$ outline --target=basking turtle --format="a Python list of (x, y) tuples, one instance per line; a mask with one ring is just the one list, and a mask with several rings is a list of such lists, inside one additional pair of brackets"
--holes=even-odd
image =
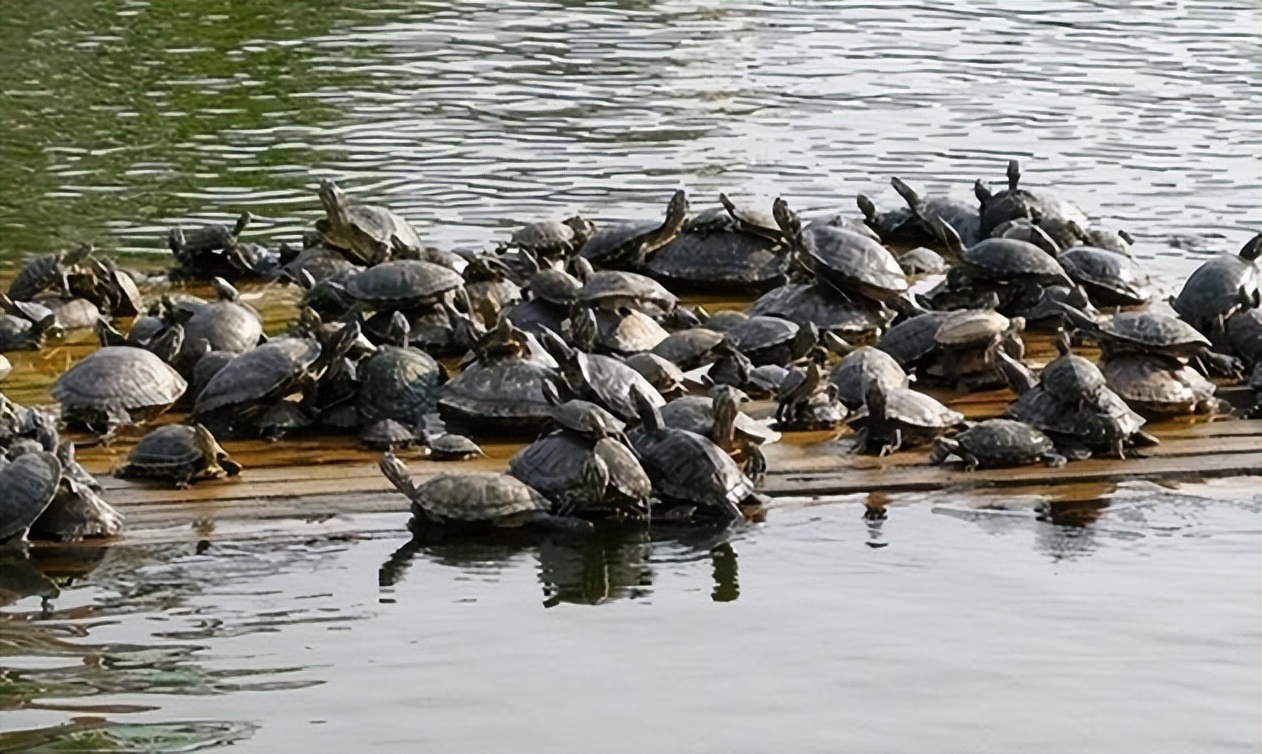
[(876, 345), (877, 348), (891, 355), (904, 370), (911, 371), (928, 362), (939, 353), (939, 346), (936, 335), (942, 324), (952, 316), (951, 312), (931, 311), (908, 318), (897, 324), (884, 333)]
[(1130, 306), (1140, 306), (1147, 303), (1152, 297), (1147, 274), (1131, 259), (1115, 252), (1088, 246), (1075, 246), (1061, 253), (1057, 259), (1071, 279), (1084, 288), (1092, 304), (1099, 307)]
[(505, 248), (515, 248), (524, 250), (544, 258), (561, 257), (570, 257), (576, 254), (595, 233), (596, 229), (592, 223), (578, 215), (560, 221), (544, 221), (527, 224), (514, 232)]
[[(625, 363), (638, 372), (660, 393), (666, 396), (675, 396), (684, 394), (686, 390), (683, 370), (672, 362), (654, 353), (648, 352), (643, 352), (630, 355), (624, 359)], [(1, 380), (4, 374), (0, 374)]]
[(1158, 354), (1173, 357), (1194, 357), (1205, 353), (1211, 343), (1189, 324), (1175, 317), (1150, 311), (1119, 312), (1107, 320), (1096, 322), (1082, 312), (1072, 307), (1062, 306), (1074, 325), (1099, 342), (1106, 358), (1114, 353), (1133, 352)]
[(616, 355), (625, 355), (651, 351), (668, 338), (669, 333), (651, 317), (638, 310), (624, 307), (615, 311), (580, 309), (573, 321), (593, 328), (584, 336), (580, 336), (577, 326), (574, 335), (575, 344), (583, 348)]
[[(89, 537), (109, 537), (117, 535), (123, 528), (123, 517), (99, 495), (100, 485), (73, 461), (73, 451), (62, 448), (71, 445), (67, 440), (58, 450), (59, 460), (62, 464), (62, 474), (52, 501), (30, 526), (30, 537), (65, 542), (76, 542)], [(69, 473), (63, 457), (68, 458), (77, 470), (76, 474)]]
[(1095, 364), (1087, 359), (1072, 353), (1070, 339), (1067, 333), (1061, 330), (1055, 342), (1060, 356), (1046, 365), (1040, 374), (1039, 384), (1056, 399), (1067, 405), (1078, 407), (1084, 403), (1093, 405), (1096, 401), (1099, 392), (1106, 384), (1105, 376)]
[(60, 292), (69, 296), (70, 288), (67, 278), (70, 269), (84, 261), (92, 253), (92, 246), (85, 244), (69, 252), (57, 252), (30, 258), (9, 284), (8, 296), (17, 301), (30, 301), (38, 294), (54, 286), (58, 286)]
[(919, 276), (943, 274), (947, 271), (948, 264), (941, 255), (926, 247), (920, 246), (907, 251), (899, 255), (897, 261), (907, 276)]
[(809, 259), (817, 279), (847, 294), (855, 294), (883, 303), (888, 303), (900, 298), (910, 288), (907, 279), (896, 259), (884, 246), (864, 235), (826, 226), (802, 227), (800, 220), (783, 199), (779, 197), (772, 208), (791, 248), (804, 258)]
[(1028, 218), (1036, 221), (1062, 249), (1073, 244), (1077, 235), (1073, 227), (1086, 228), (1090, 223), (1082, 210), (1072, 203), (1041, 192), (1033, 192), (1020, 188), (1020, 163), (1015, 159), (1008, 162), (1007, 172), (1008, 186), (1007, 190), (992, 194), (980, 180), (976, 181), (974, 191), (981, 205), (979, 234), (984, 237), (989, 236), (996, 227), (1014, 218)]
[(191, 426), (171, 424), (154, 430), (141, 439), (129, 454), (127, 463), (115, 472), (116, 477), (127, 479), (153, 479), (171, 483), (177, 488), (185, 488), (193, 481), (235, 476), (241, 471), (241, 466), (220, 446), (211, 432), (198, 423)]
[(558, 379), (557, 371), (531, 360), (518, 357), (475, 361), (439, 388), (437, 406), (440, 415), (448, 425), (474, 429), (493, 434), (524, 435), (536, 433), (551, 417), (551, 405), (545, 397), (544, 385)]
[(648, 513), (651, 482), (634, 454), (622, 443), (606, 437), (595, 439), (567, 432), (558, 432), (540, 438), (513, 456), (509, 462), (509, 474), (525, 483), (554, 502), (562, 514), (598, 512), (630, 514), (639, 517)]
[(1202, 264), (1188, 279), (1177, 297), (1170, 302), (1179, 316), (1201, 332), (1209, 334), (1221, 329), (1223, 322), (1237, 310), (1259, 307), (1262, 303), (1260, 288), (1262, 277), (1256, 260), (1262, 251), (1262, 233), (1249, 240), (1237, 255), (1221, 254)]
[[(789, 320), (801, 326), (814, 325), (821, 332), (831, 332), (841, 337), (860, 339), (872, 337), (883, 329), (895, 316), (895, 311), (861, 297), (849, 297), (824, 284), (817, 283), (812, 285), (788, 284), (769, 291), (753, 303), (749, 310), (749, 316), (773, 316)], [(706, 326), (714, 328), (716, 324), (711, 321)]]
[(734, 222), (736, 231), (760, 237), (774, 243), (782, 241), (784, 237), (783, 232), (775, 218), (774, 213), (754, 203), (747, 201), (734, 201), (724, 193), (719, 193), (719, 201)]
[(597, 267), (636, 268), (655, 252), (671, 241), (683, 226), (687, 218), (688, 204), (685, 192), (679, 189), (672, 197), (668, 205), (665, 219), (662, 223), (645, 222), (602, 225), (582, 247), (581, 255)]
[(347, 294), (366, 308), (374, 310), (406, 310), (441, 303), (451, 294), (460, 289), (464, 281), (460, 274), (446, 267), (421, 260), (404, 259), (376, 265), (358, 273), (347, 282), (345, 288)]
[(358, 384), (357, 403), (360, 416), (366, 426), (384, 419), (393, 419), (408, 427), (415, 427), (426, 413), (434, 411), (440, 386), (447, 380), (446, 370), (428, 354), (421, 350), (407, 347), (409, 328), (405, 317), (396, 312), (395, 317), (398, 324), (394, 343), (380, 346), (374, 354), (357, 365), (356, 374)]
[(1125, 230), (1116, 230), (1095, 226), (1086, 227), (1079, 237), (1079, 242), (1083, 245), (1119, 253), (1127, 257), (1131, 257), (1130, 250), (1136, 240)]
[(723, 333), (712, 330), (706, 327), (699, 327), (672, 333), (652, 349), (652, 354), (676, 365), (679, 369), (687, 371), (713, 363), (720, 357), (720, 346), (728, 341)]
[(381, 419), (364, 427), (359, 435), (360, 441), (370, 449), (395, 451), (415, 447), (423, 444), (422, 438), (412, 429), (393, 419)]
[(360, 264), (372, 265), (384, 262), (392, 256), (415, 257), (423, 251), (422, 243), (408, 222), (388, 209), (371, 205), (351, 204), (343, 192), (333, 181), (325, 179), (320, 182), (318, 194), (327, 216), (316, 223), (316, 227), (325, 243), (346, 253), (351, 260)]
[(771, 364), (784, 365), (804, 356), (818, 342), (819, 334), (813, 322), (802, 326), (792, 321), (778, 317), (755, 315), (729, 329), (724, 336), (756, 366)]
[(970, 471), (980, 468), (995, 468), (1019, 466), (1041, 462), (1048, 466), (1057, 467), (1065, 464), (1067, 459), (1055, 452), (1055, 444), (1045, 434), (1024, 423), (1007, 419), (992, 419), (973, 426), (952, 438), (940, 438), (935, 441), (930, 453), (929, 462), (935, 465), (945, 462), (952, 454), (963, 460), (965, 470)]
[(1148, 418), (1186, 415), (1196, 413), (1217, 413), (1223, 408), (1214, 396), (1216, 386), (1200, 374), (1177, 361), (1162, 357), (1139, 354), (1125, 354), (1105, 360), (1100, 367), (1109, 388), (1120, 396), (1133, 410)]
[(856, 410), (864, 405), (864, 385), (870, 381), (876, 381), (891, 389), (905, 389), (909, 387), (909, 377), (894, 357), (882, 350), (869, 346), (863, 346), (852, 351), (843, 358), (832, 371), (827, 380), (837, 388), (837, 397), (849, 410)]
[(625, 307), (639, 310), (651, 315), (665, 314), (673, 310), (678, 302), (676, 296), (652, 279), (636, 273), (610, 270), (595, 271), (587, 277), (578, 295), (578, 303), (594, 308), (614, 311)]
[(584, 400), (573, 400), (563, 401), (555, 385), (547, 382), (544, 386), (545, 397), (551, 405), (550, 419), (544, 430), (545, 433), (564, 432), (577, 436), (595, 440), (605, 437), (621, 437), (625, 430), (625, 423), (598, 405)]
[(846, 407), (838, 399), (838, 388), (825, 379), (819, 364), (810, 360), (806, 366), (792, 368), (783, 380), (775, 396), (777, 401), (776, 420), (779, 428), (795, 431), (815, 431), (835, 428), (844, 421), (848, 412)]
[(172, 368), (150, 351), (128, 346), (114, 346), (100, 349), (90, 354), (57, 379), (50, 390), (50, 395), (61, 404), (63, 420), (109, 438), (122, 425), (149, 420), (164, 412), (182, 396), (188, 383)]
[(445, 433), (437, 437), (425, 435), (423, 439), (430, 450), (430, 459), (436, 461), (463, 461), (485, 456), (484, 450), (471, 439), (465, 436), (451, 433)]
[(188, 375), (205, 352), (198, 340), (204, 340), (210, 351), (223, 351), (238, 355), (254, 348), (264, 339), (262, 323), (257, 312), (241, 303), (238, 291), (228, 281), (217, 277), (212, 283), (219, 299), (211, 303), (181, 305), (178, 315), (183, 327), (185, 337), (178, 362)]
[(740, 410), (740, 406), (748, 401), (748, 397), (738, 389), (714, 390), (712, 396), (688, 395), (669, 402), (658, 410), (666, 426), (689, 431), (707, 437), (730, 453), (744, 458), (753, 447), (774, 443), (780, 441), (781, 433), (772, 429)]
[(412, 479), (407, 467), (388, 451), (378, 463), (381, 471), (397, 490), (411, 500), (412, 518), (407, 525), (415, 534), (431, 526), (466, 527), (472, 529), (514, 528), (528, 526), (567, 531), (584, 531), (593, 528), (589, 522), (568, 517), (551, 515), (549, 501), (531, 487), (508, 474), (493, 474), (437, 475), (418, 485)]
[(951, 226), (936, 218), (931, 221), (945, 247), (960, 260), (963, 269), (974, 280), (999, 283), (1016, 283), (1026, 285), (1045, 285), (1060, 284), (1073, 288), (1074, 284), (1056, 259), (1038, 247), (1028, 242), (1009, 238), (988, 238), (970, 247), (964, 247), (959, 236)]
[(1128, 446), (1157, 444), (1157, 440), (1142, 431), (1145, 420), (1128, 406), (1122, 398), (1106, 387), (1099, 390), (1093, 401), (1074, 406), (1061, 402), (1041, 386), (1035, 386), (1020, 396), (1018, 400), (1006, 409), (1004, 416), (1024, 422), (1045, 433), (1055, 442), (1059, 451), (1071, 458), (1080, 459), (1088, 457), (1094, 452), (1110, 452), (1120, 458), (1125, 458), (1125, 451)]
[(61, 474), (61, 466), (54, 454), (42, 451), (25, 453), (0, 467), (0, 544), (24, 540), (31, 526), (48, 507), (57, 491)]
[(865, 406), (851, 419), (851, 426), (857, 430), (854, 447), (856, 451), (881, 456), (903, 449), (932, 442), (950, 430), (965, 428), (963, 415), (944, 406), (930, 396), (905, 388), (889, 388), (879, 380), (873, 379), (865, 385)]
[(40, 321), (34, 322), (25, 318), (6, 313), (0, 315), (0, 353), (21, 350), (39, 350), (44, 344), (46, 338), (59, 335), (62, 331), (57, 324), (55, 315), (50, 313)]
[(997, 386), (996, 376), (985, 358), (985, 353), (993, 347), (1001, 347), (1016, 359), (1022, 358), (1025, 350), (1020, 334), (1024, 327), (1024, 321), (1021, 317), (1008, 318), (992, 310), (966, 310), (954, 312), (940, 326), (934, 336), (941, 353), (940, 360), (922, 371), (925, 376), (946, 381), (965, 391)]
[(642, 413), (641, 428), (634, 441), (643, 469), (648, 475), (657, 494), (673, 502), (696, 506), (699, 512), (732, 519), (742, 519), (741, 503), (761, 503), (761, 498), (756, 494), (754, 482), (739, 469), (733, 459), (711, 440), (699, 434), (666, 426), (656, 404), (643, 395), (636, 395)]
[(465, 280), (464, 289), (467, 298), (469, 312), (487, 325), (494, 324), (505, 309), (522, 300), (522, 291), (516, 280), (516, 275), (498, 258), (479, 254), (469, 261), (462, 274)]
[(926, 199), (899, 178), (893, 176), (890, 183), (907, 204), (906, 210), (890, 212), (878, 217), (870, 201), (859, 200), (859, 205), (864, 214), (869, 226), (878, 231), (883, 242), (904, 245), (920, 245), (937, 242), (937, 237), (929, 218), (937, 217), (948, 223), (970, 246), (985, 237), (980, 234), (978, 212), (974, 206), (949, 197), (931, 197)]
[(758, 235), (751, 235), (732, 228), (705, 232), (683, 232), (649, 258), (642, 267), (646, 273), (676, 288), (703, 290), (761, 291), (783, 283), (786, 279), (788, 257), (776, 243)]

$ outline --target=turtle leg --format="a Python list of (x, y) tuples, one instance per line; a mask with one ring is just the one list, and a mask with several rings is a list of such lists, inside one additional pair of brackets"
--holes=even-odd
[(959, 454), (964, 462), (963, 469), (968, 472), (976, 471), (980, 465), (980, 460), (975, 455), (964, 452)]
[(765, 456), (761, 450), (756, 446), (752, 446), (747, 449), (747, 457), (744, 464), (744, 471), (749, 478), (754, 482), (756, 486), (760, 486), (765, 478), (767, 471), (767, 464)]
[(1052, 468), (1056, 468), (1066, 465), (1067, 459), (1062, 455), (1051, 452), (1046, 452), (1040, 456), (1040, 461), (1047, 466)]

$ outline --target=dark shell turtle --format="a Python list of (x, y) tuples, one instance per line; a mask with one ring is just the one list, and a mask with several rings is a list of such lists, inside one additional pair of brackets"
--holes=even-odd
[(724, 332), (737, 324), (747, 319), (749, 315), (743, 312), (736, 310), (722, 310), (714, 313), (704, 319), (703, 325), (712, 330), (720, 332)]
[(593, 224), (580, 216), (576, 215), (561, 221), (543, 221), (528, 224), (513, 232), (507, 247), (522, 249), (543, 257), (571, 257), (580, 250), (596, 230)]
[(246, 407), (265, 403), (272, 399), (279, 399), (294, 391), (300, 381), (316, 364), (322, 353), (322, 347), (318, 341), (302, 338), (280, 338), (269, 342), (235, 358), (216, 373), (198, 396), (193, 411), (194, 416), (206, 416), (214, 412), (234, 412)]
[(449, 433), (445, 433), (437, 437), (427, 437), (426, 441), (430, 450), (430, 459), (436, 461), (463, 461), (485, 456), (484, 450), (467, 436)]
[(1055, 444), (1045, 434), (1024, 423), (1007, 419), (992, 419), (971, 427), (953, 438), (940, 438), (936, 440), (930, 453), (929, 462), (936, 465), (942, 463), (952, 454), (964, 461), (964, 468), (969, 471), (979, 468), (995, 468), (1019, 466), (1041, 462), (1049, 466), (1061, 466), (1067, 460), (1055, 452)]
[(824, 378), (824, 373), (819, 364), (809, 359), (806, 367), (793, 367), (783, 380), (775, 396), (777, 401), (776, 418), (778, 428), (793, 431), (815, 431), (835, 428), (844, 421), (848, 413), (847, 407), (837, 399), (838, 389)]
[(1262, 309), (1249, 309), (1235, 314), (1226, 320), (1225, 333), (1227, 350), (1241, 358), (1250, 367), (1262, 362)]
[(897, 260), (904, 273), (910, 276), (933, 275), (945, 273), (947, 269), (947, 263), (941, 255), (930, 249), (922, 246), (914, 248), (899, 255)]
[(656, 252), (642, 267), (646, 273), (675, 287), (711, 291), (719, 290), (750, 291), (764, 290), (785, 282), (788, 257), (777, 244), (762, 237), (733, 230), (680, 233), (668, 244)]
[(663, 498), (698, 506), (701, 511), (732, 519), (742, 518), (740, 504), (759, 501), (753, 481), (743, 473), (730, 456), (711, 440), (699, 434), (666, 426), (656, 405), (642, 395), (638, 397), (642, 413), (641, 428), (634, 441), (642, 466), (652, 482), (654, 491)]
[(621, 511), (639, 515), (647, 513), (652, 486), (649, 478), (632, 452), (621, 443), (609, 438), (592, 439), (564, 432), (542, 437), (513, 456), (509, 462), (509, 474), (524, 482), (554, 502), (562, 512)]
[(844, 293), (860, 295), (878, 302), (887, 303), (899, 298), (910, 288), (907, 279), (896, 259), (884, 246), (864, 235), (826, 226), (802, 228), (800, 220), (783, 199), (778, 197), (773, 209), (791, 247), (799, 254), (809, 258), (817, 279)]
[(14, 301), (30, 301), (38, 294), (56, 285), (64, 293), (69, 294), (69, 285), (66, 279), (69, 269), (85, 260), (92, 251), (91, 245), (82, 245), (71, 252), (59, 252), (33, 257), (25, 263), (9, 285), (8, 294)]
[(57, 379), (49, 394), (61, 404), (63, 420), (109, 436), (121, 425), (151, 419), (165, 411), (181, 397), (187, 387), (186, 381), (173, 369), (150, 351), (128, 346), (104, 347), (90, 354)]
[(1004, 238), (1023, 241), (1029, 243), (1054, 256), (1059, 256), (1063, 247), (1059, 244), (1035, 221), (1024, 218), (1018, 218), (1004, 223), (994, 229), (991, 234), (990, 238)]
[(218, 443), (211, 432), (199, 424), (189, 425), (173, 425), (162, 426), (145, 435), (129, 454), (127, 464), (115, 471), (116, 477), (128, 479), (154, 479), (172, 483), (177, 489), (186, 487), (193, 481), (235, 476), (241, 471), (241, 467)]
[(377, 450), (387, 450), (391, 451), (410, 448), (421, 445), (422, 441), (416, 431), (393, 419), (380, 419), (364, 427), (359, 434), (360, 441), (367, 447)]
[(583, 281), (567, 272), (549, 268), (536, 271), (529, 277), (527, 288), (532, 298), (562, 307), (568, 307), (578, 302), (583, 285)]
[(1099, 390), (1106, 385), (1106, 379), (1101, 371), (1093, 362), (1071, 352), (1069, 336), (1062, 332), (1055, 342), (1061, 356), (1046, 365), (1040, 374), (1039, 384), (1056, 399), (1068, 405), (1077, 406), (1084, 402), (1094, 405)]
[(573, 351), (558, 358), (561, 364), (561, 371), (570, 387), (578, 396), (601, 406), (623, 421), (632, 421), (638, 418), (636, 396), (642, 393), (656, 405), (666, 403), (661, 396), (638, 372), (615, 358)]
[(376, 264), (384, 261), (392, 255), (415, 256), (422, 252), (422, 242), (408, 222), (388, 209), (370, 205), (352, 204), (334, 181), (321, 180), (318, 194), (327, 216), (316, 222), (316, 227), (324, 242), (333, 247), (345, 251), (352, 260), (362, 264)]
[(937, 242), (937, 237), (929, 219), (936, 216), (951, 225), (969, 246), (974, 244), (983, 237), (980, 233), (978, 212), (973, 205), (948, 197), (935, 197), (925, 198), (900, 179), (894, 176), (890, 183), (907, 204), (905, 209), (892, 211), (879, 215), (871, 201), (861, 194), (858, 203), (868, 225), (878, 232), (883, 242), (909, 246)]
[(636, 273), (608, 270), (601, 270), (589, 275), (578, 295), (578, 302), (586, 306), (607, 310), (617, 310), (624, 307), (640, 310), (650, 315), (664, 314), (673, 310), (678, 302), (676, 296), (652, 279)]
[(487, 362), (476, 362), (439, 388), (437, 407), (442, 419), (449, 425), (472, 428), (495, 434), (534, 434), (551, 418), (551, 405), (546, 398), (544, 385), (558, 379), (553, 369), (523, 358), (508, 358)]
[[(650, 351), (668, 338), (669, 333), (648, 315), (634, 309), (623, 308), (616, 311), (598, 310), (584, 310), (583, 314), (592, 318), (595, 324), (594, 339), (590, 341), (590, 346), (594, 350), (610, 354), (623, 355)], [(584, 342), (576, 334), (575, 341), (576, 345)]]
[(0, 352), (23, 350), (40, 350), (48, 336), (56, 336), (62, 332), (56, 321), (56, 316), (50, 312), (46, 317), (35, 323), (28, 319), (10, 314), (0, 314)]
[(1130, 250), (1135, 241), (1131, 234), (1124, 230), (1116, 230), (1094, 226), (1088, 226), (1079, 237), (1080, 244), (1115, 252), (1130, 257)]
[(829, 377), (829, 382), (837, 386), (837, 398), (849, 409), (856, 410), (864, 405), (864, 385), (870, 381), (876, 381), (884, 385), (889, 389), (904, 389), (909, 387), (909, 377), (893, 356), (875, 347), (863, 346), (847, 354), (835, 367)]
[(1084, 313), (1068, 306), (1064, 306), (1065, 313), (1070, 317), (1072, 323), (1099, 341), (1106, 356), (1114, 353), (1127, 352), (1151, 353), (1175, 357), (1192, 357), (1204, 353), (1210, 346), (1209, 341), (1189, 324), (1175, 317), (1149, 311), (1121, 312), (1102, 322), (1095, 322)]
[(182, 307), (189, 314), (182, 322), (185, 336), (181, 356), (200, 352), (199, 339), (205, 341), (212, 351), (224, 351), (236, 354), (244, 353), (256, 347), (264, 336), (262, 324), (257, 313), (252, 309), (239, 303), (239, 293), (225, 280), (217, 278), (214, 286), (219, 296), (219, 301)]
[(750, 316), (773, 316), (789, 320), (801, 326), (812, 324), (822, 332), (831, 332), (841, 337), (861, 339), (873, 336), (888, 324), (896, 314), (891, 310), (863, 299), (852, 299), (823, 284), (789, 284), (769, 291), (753, 303), (748, 311)]
[[(654, 353), (646, 352), (629, 355), (624, 359), (625, 363), (641, 374), (660, 394), (669, 395), (681, 394), (686, 391), (683, 370), (672, 362)], [(0, 380), (4, 375), (0, 374)]]
[[(301, 284), (305, 276), (313, 283), (334, 279), (344, 282), (359, 269), (339, 251), (323, 244), (317, 236), (310, 245), (306, 245), (284, 264), (279, 273), (285, 278)], [(304, 284), (304, 289), (312, 286)]]
[(1262, 249), (1262, 233), (1247, 242), (1237, 255), (1222, 254), (1202, 264), (1188, 279), (1177, 297), (1171, 303), (1178, 315), (1202, 333), (1210, 333), (1235, 311), (1240, 309), (1257, 308), (1262, 304), (1260, 289), (1262, 277), (1256, 261)]
[(734, 222), (736, 230), (742, 233), (758, 236), (772, 242), (778, 242), (783, 240), (783, 233), (771, 210), (748, 200), (735, 201), (724, 193), (720, 193), (719, 200), (722, 205)]
[(113, 537), (123, 530), (123, 517), (100, 496), (96, 490), (63, 473), (52, 501), (38, 518), (31, 524), (29, 535), (33, 538), (53, 540), (63, 542), (76, 542), (91, 537)]
[(1028, 218), (1034, 220), (1063, 248), (1073, 245), (1077, 237), (1074, 227), (1085, 228), (1089, 226), (1089, 222), (1082, 210), (1072, 203), (1041, 192), (1032, 192), (1019, 187), (1020, 171), (1019, 162), (1015, 159), (1009, 161), (1007, 169), (1008, 186), (1007, 190), (992, 194), (979, 179), (973, 188), (981, 205), (979, 234), (984, 237), (990, 235), (994, 229), (1005, 222), (1018, 218)]
[(805, 227), (812, 232), (817, 228), (826, 227), (844, 230), (863, 235), (874, 241), (881, 241), (880, 235), (862, 220), (857, 220), (840, 212), (835, 212), (812, 218)]
[(1103, 361), (1101, 368), (1109, 388), (1120, 396), (1136, 412), (1149, 418), (1187, 415), (1195, 413), (1217, 413), (1221, 403), (1214, 397), (1215, 385), (1197, 372), (1179, 362), (1162, 357), (1139, 354), (1124, 354)]
[(1087, 246), (1075, 246), (1060, 254), (1058, 260), (1071, 279), (1085, 289), (1092, 304), (1098, 307), (1139, 306), (1149, 302), (1152, 296), (1147, 275), (1136, 262), (1115, 252)]
[(858, 430), (855, 442), (855, 451), (882, 456), (907, 448), (930, 443), (951, 429), (963, 427), (964, 419), (963, 415), (946, 407), (928, 395), (904, 388), (889, 388), (876, 379), (865, 384), (865, 406), (851, 419), (851, 426)]
[(546, 330), (557, 332), (562, 331), (564, 323), (569, 315), (568, 308), (547, 302), (541, 299), (533, 299), (513, 305), (504, 311), (504, 316), (510, 321), (513, 326), (525, 331), (538, 334)]
[(685, 192), (679, 189), (672, 197), (667, 208), (666, 219), (662, 222), (644, 222), (600, 225), (596, 233), (582, 246), (581, 255), (594, 265), (600, 267), (634, 268), (639, 266), (654, 252), (669, 243), (682, 228), (687, 218), (688, 204)]
[(521, 481), (506, 474), (491, 474), (437, 475), (418, 485), (412, 479), (407, 467), (391, 453), (385, 453), (379, 463), (380, 469), (397, 490), (411, 500), (412, 517), (408, 527), (416, 533), (429, 526), (466, 526), (474, 528), (514, 528), (528, 525), (573, 530), (586, 530), (592, 528), (589, 522), (551, 515), (549, 500)]
[(931, 311), (911, 317), (895, 325), (882, 335), (875, 347), (892, 356), (904, 370), (910, 371), (927, 362), (938, 353), (939, 346), (935, 336), (943, 323), (951, 317), (952, 313)]
[[(669, 427), (686, 430), (707, 437), (718, 444), (725, 429), (720, 423), (716, 413), (714, 398), (709, 396), (687, 395), (671, 401), (659, 409), (664, 424)], [(781, 433), (771, 429), (742, 411), (736, 410), (732, 415), (731, 431), (737, 444), (765, 445), (780, 441)]]
[(1003, 283), (1014, 282), (1025, 282), (1044, 285), (1061, 284), (1072, 288), (1074, 284), (1056, 259), (1045, 251), (1028, 242), (1007, 238), (988, 238), (972, 246), (965, 248), (955, 230), (943, 221), (935, 219), (933, 223), (943, 243), (951, 253), (958, 257), (965, 271), (975, 280)]
[(1061, 402), (1040, 386), (1034, 386), (1006, 409), (1005, 417), (1024, 422), (1049, 435), (1062, 452), (1077, 458), (1088, 457), (1093, 451), (1109, 451), (1121, 458), (1125, 458), (1125, 447), (1139, 443), (1154, 445), (1157, 441), (1141, 431), (1146, 420), (1128, 406), (1122, 398), (1106, 387), (1098, 391), (1093, 402), (1074, 406)]
[(446, 381), (446, 373), (443, 367), (428, 354), (420, 350), (392, 345), (383, 345), (369, 358), (359, 363), (356, 371), (359, 384), (357, 402), (361, 418), (368, 425), (383, 419), (393, 419), (409, 427), (416, 426), (423, 416), (435, 410), (439, 387)]
[(461, 287), (464, 281), (460, 274), (446, 267), (419, 260), (405, 259), (380, 264), (359, 272), (346, 283), (346, 294), (370, 309), (395, 309), (404, 310), (439, 303), (451, 293)]
[(818, 331), (812, 322), (802, 327), (790, 320), (772, 316), (751, 316), (747, 320), (732, 327), (724, 334), (740, 352), (746, 355), (755, 366), (770, 364), (786, 364), (805, 355), (818, 341)]
[(11, 541), (24, 539), (31, 526), (48, 507), (57, 491), (61, 474), (61, 466), (54, 454), (42, 451), (25, 453), (0, 468), (0, 544)]
[(652, 349), (653, 354), (675, 365), (682, 370), (690, 370), (715, 362), (719, 357), (719, 346), (727, 341), (724, 334), (705, 327), (699, 327), (672, 333)]

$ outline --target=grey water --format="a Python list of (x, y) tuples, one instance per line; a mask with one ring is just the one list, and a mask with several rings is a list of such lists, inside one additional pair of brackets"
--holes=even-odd
[[(1138, 484), (1073, 504), (950, 497), (895, 497), (884, 522), (867, 520), (857, 498), (789, 504), (742, 530), (563, 540), (408, 546), (401, 517), (371, 518), (369, 538), (212, 536), (200, 547), (181, 533), (79, 553), (88, 563), (13, 559), (0, 562), (0, 751), (91, 749), (175, 751), (230, 745), (241, 751), (800, 751), (1257, 751), (1262, 745), (1262, 543), (1256, 482), (1236, 480), (1172, 490)], [(1261, 224), (1262, 6), (1247, 2), (1064, 0), (937, 2), (407, 2), (49, 1), (5, 5), (0, 39), (0, 262), (89, 240), (108, 250), (162, 252), (168, 225), (256, 215), (246, 237), (268, 244), (291, 241), (320, 213), (313, 186), (333, 176), (357, 199), (393, 206), (435, 247), (490, 246), (522, 222), (580, 212), (598, 219), (658, 216), (673, 189), (686, 187), (699, 207), (719, 193), (786, 197), (798, 208), (852, 211), (859, 190), (892, 207), (891, 175), (932, 191), (969, 195), (974, 178), (1002, 185), (1006, 159), (1020, 157), (1028, 183), (1072, 196), (1098, 223), (1132, 232), (1137, 253), (1167, 292), (1207, 254), (1237, 249)]]

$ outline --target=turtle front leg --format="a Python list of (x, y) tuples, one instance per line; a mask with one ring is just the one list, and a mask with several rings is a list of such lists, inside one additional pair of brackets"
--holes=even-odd
[(965, 452), (959, 454), (964, 462), (963, 470), (967, 472), (974, 472), (980, 467), (980, 460), (975, 455)]

